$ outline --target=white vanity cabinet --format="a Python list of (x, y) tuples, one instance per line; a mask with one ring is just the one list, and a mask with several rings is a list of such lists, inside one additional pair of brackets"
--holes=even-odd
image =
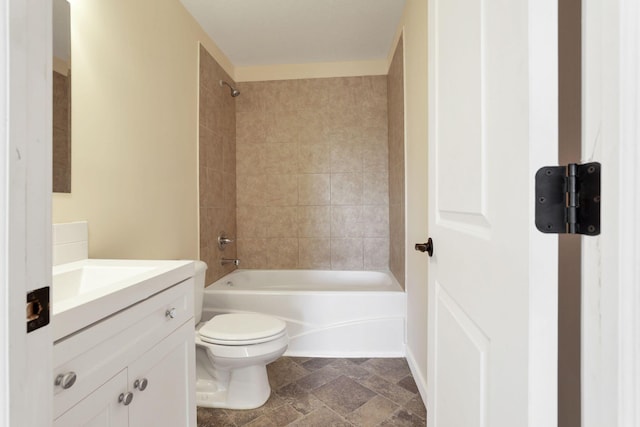
[(196, 426), (195, 383), (195, 353), (193, 313), (193, 279), (188, 279), (55, 342), (54, 351), (54, 427), (94, 426), (141, 427), (152, 426)]

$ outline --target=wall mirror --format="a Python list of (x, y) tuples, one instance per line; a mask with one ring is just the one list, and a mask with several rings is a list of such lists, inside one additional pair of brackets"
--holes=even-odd
[(70, 26), (70, 6), (68, 0), (53, 0), (53, 9), (52, 13), (53, 23), (53, 63), (52, 94), (53, 108), (52, 121), (53, 127), (52, 131), (53, 187), (53, 192), (66, 193), (71, 193), (71, 59)]

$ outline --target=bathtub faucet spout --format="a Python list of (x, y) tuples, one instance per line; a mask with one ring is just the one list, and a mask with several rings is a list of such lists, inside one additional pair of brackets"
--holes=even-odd
[(239, 267), (240, 261), (239, 259), (233, 259), (221, 258), (220, 263), (223, 266), (228, 264), (232, 264)]

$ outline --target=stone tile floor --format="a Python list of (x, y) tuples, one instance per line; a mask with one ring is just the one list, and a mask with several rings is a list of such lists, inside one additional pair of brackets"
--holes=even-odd
[(252, 410), (235, 410), (198, 408), (198, 427), (267, 427), (300, 426), (308, 427), (349, 426), (353, 427), (426, 426), (426, 410), (405, 359), (401, 358), (385, 359), (361, 359), (305, 358), (283, 357), (267, 366), (272, 393), (265, 406)]

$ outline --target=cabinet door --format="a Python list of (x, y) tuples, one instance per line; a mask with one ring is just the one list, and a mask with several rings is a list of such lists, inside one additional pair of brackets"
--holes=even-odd
[[(177, 426), (196, 427), (195, 382), (195, 349), (193, 320), (187, 322), (159, 343), (129, 366), (129, 390), (134, 391), (134, 398), (132, 403), (129, 407), (129, 419), (131, 427), (145, 427), (149, 426), (160, 427), (173, 427)], [(146, 385), (141, 391), (141, 385), (146, 378)], [(136, 380), (140, 381), (136, 389)]]
[(120, 394), (126, 392), (127, 386), (127, 374), (126, 369), (122, 371), (91, 393), (62, 415), (54, 420), (53, 427), (120, 427), (127, 426), (128, 420), (128, 414), (127, 407), (118, 400)]

